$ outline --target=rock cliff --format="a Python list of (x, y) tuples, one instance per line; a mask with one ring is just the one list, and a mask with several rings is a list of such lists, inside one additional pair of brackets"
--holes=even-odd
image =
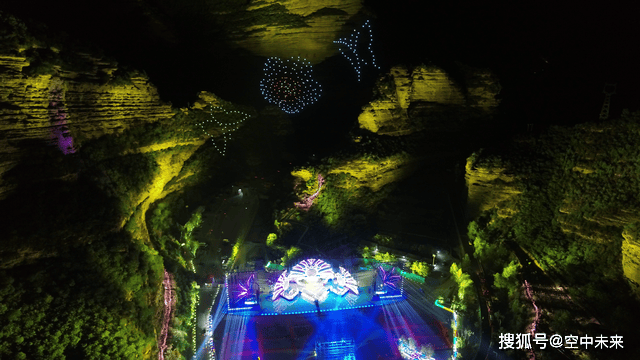
[[(126, 83), (114, 84), (114, 73), (117, 69), (116, 64), (92, 57), (87, 54), (76, 54), (90, 67), (80, 72), (63, 70), (58, 66), (52, 69), (52, 74), (31, 76), (22, 71), (29, 68), (30, 63), (25, 56), (0, 55), (0, 198), (6, 197), (11, 187), (2, 180), (4, 174), (20, 162), (29, 161), (29, 149), (34, 143), (47, 144), (60, 147), (61, 151), (68, 152), (80, 147), (84, 141), (106, 134), (122, 132), (130, 127), (173, 117), (170, 105), (161, 102), (155, 88), (146, 77), (138, 76), (130, 77)], [(62, 143), (66, 144), (69, 149), (63, 149)]]
[[(208, 93), (202, 93), (192, 109), (177, 110), (160, 100), (157, 90), (141, 72), (120, 70), (115, 61), (105, 60), (100, 56), (71, 49), (59, 50), (55, 47), (45, 47), (33, 41), (0, 50), (0, 200), (6, 200), (7, 207), (21, 203), (19, 197), (34, 196), (34, 189), (57, 193), (56, 188), (75, 189), (68, 202), (83, 196), (77, 187), (89, 180), (96, 188), (88, 192), (101, 193), (94, 198), (108, 201), (102, 197), (116, 199), (121, 205), (104, 211), (116, 212), (113, 218), (95, 219), (95, 225), (113, 230), (121, 229), (127, 224), (137, 224), (129, 227), (137, 240), (150, 244), (144, 216), (152, 203), (191, 184), (204, 167), (195, 166), (201, 161), (193, 155), (209, 138), (195, 124), (208, 117), (208, 105), (234, 106)], [(56, 256), (71, 246), (88, 243), (102, 235), (81, 230), (72, 236), (68, 235), (69, 230), (50, 223), (34, 234), (15, 231), (8, 238), (22, 237), (21, 241), (7, 243), (0, 255), (0, 267), (8, 268), (43, 257)], [(37, 197), (21, 200), (35, 204), (49, 202)], [(223, 131), (211, 123), (209, 133), (219, 136)], [(68, 212), (82, 211), (82, 205), (71, 207)], [(215, 156), (214, 150), (198, 155), (210, 157)], [(48, 236), (48, 241), (42, 243), (41, 236)], [(63, 247), (58, 236), (65, 237)]]
[(638, 235), (638, 224), (634, 224), (625, 228), (622, 234), (624, 240), (622, 244), (622, 263), (624, 274), (629, 281), (632, 287), (637, 294), (640, 294), (640, 243)]
[(516, 185), (514, 174), (508, 174), (507, 169), (503, 167), (493, 167), (489, 165), (473, 164), (472, 160), (468, 159), (466, 166), (466, 172), (465, 176), (468, 192), (468, 214), (471, 218), (475, 218), (485, 211), (497, 208), (499, 215), (504, 217), (512, 215), (515, 210), (511, 207), (510, 202), (514, 197), (522, 192)]
[[(476, 154), (468, 160), (466, 172), (470, 213), (474, 218), (485, 211), (496, 208), (498, 217), (513, 217), (508, 223), (526, 247), (530, 247), (549, 266), (561, 271), (563, 267), (571, 268), (578, 264), (598, 266), (605, 276), (625, 276), (640, 296), (639, 279), (640, 250), (635, 224), (640, 223), (640, 208), (637, 201), (637, 193), (640, 189), (637, 171), (639, 151), (635, 145), (640, 139), (638, 124), (639, 113), (624, 112), (621, 119), (600, 123), (588, 123), (569, 128), (554, 128), (540, 138), (516, 144), (508, 151), (503, 151), (498, 155)], [(557, 240), (551, 235), (556, 229), (565, 234), (564, 244), (569, 248), (560, 250), (546, 247), (545, 242), (550, 247), (557, 246)], [(584, 253), (576, 252), (576, 246)]]
[(410, 69), (405, 66), (396, 66), (391, 69), (390, 73), (378, 81), (376, 90), (377, 98), (364, 107), (358, 119), (360, 127), (382, 135), (405, 135), (425, 129), (455, 130), (468, 125), (476, 119), (490, 115), (500, 102), (496, 98), (501, 88), (495, 76), (490, 71), (470, 68), (463, 65), (458, 65), (463, 80), (456, 81), (441, 68), (423, 65)]
[(345, 24), (362, 9), (362, 0), (322, 0), (318, 1), (300, 0), (251, 0), (246, 7), (230, 9), (218, 9), (214, 7), (213, 14), (224, 22), (226, 27), (234, 30), (228, 31), (228, 37), (230, 41), (240, 47), (250, 51), (255, 55), (284, 57), (301, 56), (315, 64), (337, 53), (337, 46), (332, 43), (345, 33)]
[(328, 174), (346, 174), (350, 176), (353, 181), (348, 180), (338, 186), (354, 189), (354, 188), (365, 187), (374, 192), (378, 191), (383, 187), (388, 184), (402, 180), (409, 176), (416, 170), (418, 163), (415, 159), (407, 155), (401, 154), (396, 154), (388, 157), (375, 160), (373, 159), (356, 159), (339, 163), (337, 166), (331, 168)]

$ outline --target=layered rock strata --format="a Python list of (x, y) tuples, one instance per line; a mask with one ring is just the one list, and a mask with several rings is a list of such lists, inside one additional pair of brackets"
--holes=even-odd
[(22, 70), (30, 65), (26, 57), (0, 55), (0, 198), (4, 198), (9, 190), (2, 184), (2, 175), (21, 161), (23, 156), (35, 142), (60, 146), (52, 136), (60, 125), (59, 118), (64, 117), (65, 138), (77, 149), (83, 141), (106, 134), (121, 132), (132, 126), (173, 117), (171, 106), (161, 101), (155, 87), (151, 85), (146, 77), (131, 77), (129, 83), (112, 85), (112, 75), (116, 68), (115, 64), (84, 54), (77, 54), (93, 65), (93, 69), (81, 72), (65, 71), (57, 67), (54, 75), (42, 75), (28, 76)]
[(468, 209), (470, 218), (475, 218), (483, 212), (497, 207), (500, 216), (511, 216), (516, 210), (507, 205), (509, 200), (522, 192), (515, 186), (515, 175), (506, 173), (506, 168), (494, 168), (486, 166), (473, 165), (470, 158), (466, 165), (466, 173), (465, 177), (468, 191)]
[(223, 10), (215, 12), (216, 16), (225, 17), (225, 22), (231, 27), (236, 28), (229, 36), (229, 40), (238, 46), (260, 56), (275, 56), (284, 58), (300, 56), (315, 64), (337, 53), (337, 46), (332, 42), (339, 38), (345, 31), (345, 24), (362, 9), (362, 0), (322, 0), (318, 1), (298, 0), (252, 0), (245, 9), (234, 11)]
[(358, 120), (361, 128), (383, 135), (405, 135), (425, 129), (451, 130), (459, 129), (474, 118), (481, 118), (491, 114), (500, 102), (496, 98), (501, 88), (495, 76), (487, 70), (479, 70), (461, 66), (463, 77), (463, 86), (440, 67), (422, 65), (412, 69), (405, 66), (394, 66), (389, 74), (377, 82), (377, 99), (364, 106)]
[(398, 154), (376, 160), (364, 159), (355, 159), (341, 163), (330, 170), (328, 174), (337, 174), (344, 173), (350, 175), (354, 180), (341, 185), (351, 187), (366, 187), (375, 192), (390, 183), (399, 181), (408, 177), (418, 168), (418, 161), (412, 157), (401, 154)]

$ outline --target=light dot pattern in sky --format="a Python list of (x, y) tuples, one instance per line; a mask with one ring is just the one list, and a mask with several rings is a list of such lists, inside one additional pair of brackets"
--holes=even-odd
[[(373, 35), (370, 22), (368, 19), (360, 29), (355, 29), (348, 37), (337, 39), (334, 43), (338, 44), (342, 55), (348, 60), (357, 73), (358, 81), (360, 81), (362, 68), (364, 66), (370, 65), (377, 69), (381, 69), (376, 63), (375, 56), (372, 49)], [(368, 55), (361, 53), (364, 52), (361, 41), (367, 41), (367, 47)], [(367, 56), (366, 60), (363, 55)]]
[[(215, 148), (222, 156), (226, 156), (227, 141), (231, 139), (230, 134), (235, 131), (238, 130), (241, 124), (251, 116), (240, 111), (228, 111), (219, 107), (211, 105), (210, 112), (210, 119), (197, 124), (205, 134), (211, 137), (212, 142)], [(219, 128), (222, 133), (222, 139), (216, 143), (214, 136), (209, 132), (207, 130), (212, 124)], [(228, 121), (224, 122), (219, 119), (221, 113), (228, 115), (227, 118), (232, 118), (237, 120)], [(217, 114), (213, 111), (216, 109)]]
[(282, 59), (275, 57), (271, 57), (265, 62), (264, 69), (264, 77), (260, 83), (261, 92), (263, 96), (268, 102), (278, 106), (280, 109), (289, 114), (297, 113), (318, 100), (322, 92), (321, 85), (312, 78), (313, 70), (310, 62), (300, 57), (292, 57), (288, 59)]

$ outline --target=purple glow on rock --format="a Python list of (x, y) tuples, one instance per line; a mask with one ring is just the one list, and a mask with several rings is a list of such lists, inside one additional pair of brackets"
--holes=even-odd
[(50, 93), (50, 103), (49, 105), (51, 122), (53, 126), (50, 129), (50, 138), (66, 156), (77, 151), (74, 147), (73, 138), (70, 133), (70, 130), (67, 123), (67, 114), (65, 109), (61, 106), (62, 94), (63, 90), (59, 87), (53, 88)]
[(395, 274), (395, 268), (392, 268), (389, 272), (385, 271), (383, 267), (381, 265), (379, 268), (379, 274), (383, 285), (388, 287), (392, 289), (397, 289), (397, 282), (400, 280), (401, 276)]
[(301, 202), (298, 202), (294, 203), (294, 206), (301, 210), (308, 211), (313, 204), (313, 200), (318, 196), (325, 181), (325, 180), (320, 173), (317, 177), (318, 183), (318, 188), (316, 192), (312, 195), (303, 199)]

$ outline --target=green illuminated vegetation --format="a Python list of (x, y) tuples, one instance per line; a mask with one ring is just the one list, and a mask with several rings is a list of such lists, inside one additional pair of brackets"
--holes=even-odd
[(152, 250), (135, 242), (124, 231), (109, 235), (93, 242), (91, 247), (76, 247), (62, 256), (41, 260), (37, 268), (30, 271), (15, 269), (0, 271), (1, 289), (0, 318), (4, 326), (0, 338), (0, 357), (5, 358), (27, 358), (50, 359), (64, 359), (73, 354), (82, 358), (125, 358), (130, 359), (143, 358), (154, 351), (155, 345), (154, 329), (157, 321), (155, 316), (156, 290), (161, 284), (163, 266), (161, 257), (154, 256)]
[[(396, 154), (383, 157), (369, 153), (360, 153), (360, 155), (343, 155), (326, 158), (320, 166), (295, 170), (292, 174), (303, 180), (296, 190), (300, 198), (306, 195), (313, 194), (317, 189), (317, 173), (322, 174), (326, 180), (322, 190), (311, 207), (310, 214), (320, 217), (330, 227), (338, 229), (342, 228), (346, 229), (360, 223), (359, 214), (372, 214), (380, 202), (385, 199), (394, 188), (393, 183), (404, 178), (410, 173), (412, 157), (405, 153)], [(310, 177), (301, 175), (304, 173), (312, 175)]]
[(411, 264), (411, 269), (413, 273), (418, 275), (420, 276), (427, 277), (429, 274), (431, 269), (429, 264), (425, 262), (416, 261)]
[[(626, 313), (633, 302), (631, 294), (634, 289), (632, 257), (638, 255), (629, 250), (623, 255), (623, 234), (630, 239), (635, 239), (628, 229), (633, 228), (640, 220), (633, 212), (639, 202), (640, 185), (639, 168), (640, 151), (636, 145), (640, 140), (639, 113), (624, 112), (620, 119), (598, 124), (588, 123), (569, 128), (554, 127), (540, 137), (514, 143), (508, 152), (493, 153), (486, 151), (474, 154), (469, 160), (468, 169), (474, 174), (476, 169), (502, 169), (516, 178), (510, 186), (516, 190), (510, 197), (506, 197), (493, 209), (487, 210), (475, 221), (469, 225), (469, 238), (473, 240), (476, 257), (482, 261), (486, 272), (492, 275), (493, 288), (500, 301), (495, 316), (501, 331), (520, 331), (531, 321), (531, 302), (523, 296), (522, 280), (550, 282), (545, 275), (534, 275), (537, 267), (544, 270), (549, 277), (566, 288), (573, 302), (565, 304), (568, 309), (546, 308), (555, 315), (541, 325), (541, 329), (549, 328), (560, 333), (585, 331), (585, 323), (573, 320), (578, 316), (595, 316), (602, 325), (619, 332), (634, 326)], [(538, 299), (557, 296), (538, 289)]]
[(393, 263), (397, 262), (397, 258), (395, 255), (391, 254), (388, 252), (384, 253), (378, 253), (373, 256), (373, 257), (376, 261), (389, 263)]
[(277, 239), (278, 239), (277, 234), (271, 233), (270, 233), (267, 238), (266, 241), (267, 246), (272, 247), (274, 246)]
[(293, 246), (291, 247), (285, 251), (285, 255), (281, 258), (281, 265), (284, 266), (291, 264), (296, 257), (301, 254), (301, 249), (297, 247)]
[(468, 273), (464, 272), (462, 268), (459, 267), (457, 263), (453, 263), (450, 268), (450, 272), (455, 283), (456, 283), (457, 289), (454, 302), (458, 311), (464, 312), (471, 309), (472, 306), (476, 304), (476, 295), (475, 290), (473, 287), (473, 281)]

